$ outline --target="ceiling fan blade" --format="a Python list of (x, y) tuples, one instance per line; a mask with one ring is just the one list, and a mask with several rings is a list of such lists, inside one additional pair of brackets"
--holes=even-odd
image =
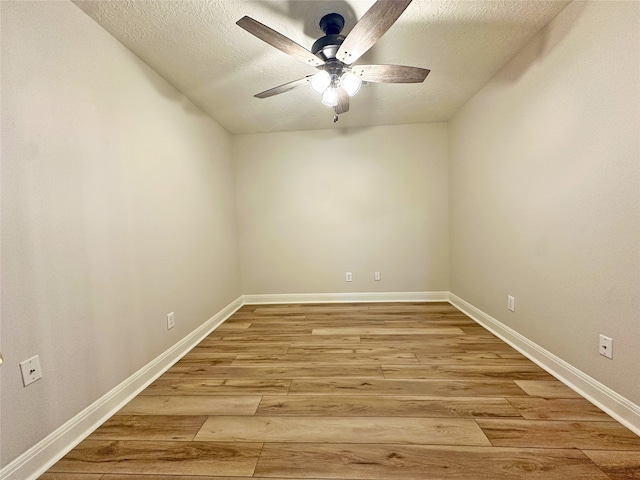
[(262, 92), (253, 96), (259, 98), (265, 98), (280, 94), (294, 89), (308, 84), (309, 80), (311, 76), (307, 76), (307, 77), (290, 82), (281, 85)]
[(334, 112), (338, 115), (345, 113), (349, 111), (349, 100), (350, 98), (346, 91), (342, 88), (338, 88), (338, 104), (334, 108)]
[(267, 26), (247, 16), (245, 16), (236, 22), (236, 24), (247, 31), (265, 42), (287, 54), (311, 66), (315, 67), (325, 64), (322, 60), (300, 45), (292, 40)]
[(352, 64), (374, 45), (395, 22), (404, 11), (408, 7), (412, 0), (378, 0), (364, 15), (358, 22), (347, 36), (336, 54), (336, 58), (346, 64)]
[(352, 73), (356, 74), (364, 81), (382, 83), (419, 83), (423, 82), (431, 70), (423, 68), (399, 65), (357, 65), (352, 68)]

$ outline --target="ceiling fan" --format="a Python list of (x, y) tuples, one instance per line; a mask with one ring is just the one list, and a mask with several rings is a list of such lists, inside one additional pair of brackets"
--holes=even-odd
[(322, 17), (319, 24), (325, 35), (314, 43), (310, 51), (292, 40), (267, 26), (247, 16), (240, 19), (237, 25), (267, 43), (287, 54), (319, 70), (315, 75), (310, 75), (256, 94), (256, 98), (267, 98), (309, 84), (314, 92), (322, 95), (322, 103), (334, 109), (334, 122), (338, 122), (338, 115), (349, 111), (349, 98), (357, 93), (363, 82), (386, 83), (422, 83), (431, 70), (422, 68), (399, 65), (352, 65), (371, 48), (396, 21), (413, 0), (377, 0), (357, 23), (346, 37), (340, 34), (344, 26), (344, 19), (340, 14), (330, 13)]

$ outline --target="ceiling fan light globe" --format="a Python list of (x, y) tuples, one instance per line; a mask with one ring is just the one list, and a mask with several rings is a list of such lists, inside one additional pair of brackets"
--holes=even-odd
[(336, 87), (332, 87), (326, 89), (323, 95), (322, 100), (322, 104), (331, 107), (336, 106), (338, 102), (338, 91)]
[(346, 91), (349, 96), (354, 96), (359, 90), (362, 84), (361, 78), (351, 72), (347, 71), (341, 76), (340, 80), (340, 84), (342, 88)]
[(331, 83), (331, 77), (329, 73), (323, 70), (322, 70), (311, 77), (310, 82), (311, 89), (318, 94), (323, 94)]

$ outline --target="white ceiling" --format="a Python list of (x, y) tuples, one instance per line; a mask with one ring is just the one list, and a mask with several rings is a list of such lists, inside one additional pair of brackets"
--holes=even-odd
[(396, 23), (357, 64), (402, 64), (432, 69), (423, 84), (368, 84), (351, 101), (350, 112), (341, 115), (338, 125), (333, 125), (333, 114), (307, 86), (265, 99), (253, 98), (254, 94), (313, 73), (314, 69), (264, 43), (235, 24), (242, 16), (247, 15), (273, 28), (308, 49), (316, 39), (324, 35), (317, 24), (325, 13), (336, 12), (345, 17), (346, 25), (342, 33), (346, 34), (375, 1), (368, 0), (73, 0), (78, 6), (141, 59), (233, 134), (447, 121), (537, 32), (565, 7), (569, 1), (515, 0), (414, 0)]

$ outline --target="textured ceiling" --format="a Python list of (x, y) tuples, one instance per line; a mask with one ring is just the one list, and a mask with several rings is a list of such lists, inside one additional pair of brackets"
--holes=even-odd
[(423, 84), (367, 84), (351, 101), (350, 112), (341, 115), (338, 125), (333, 125), (333, 110), (322, 105), (319, 98), (307, 86), (266, 99), (253, 98), (254, 94), (313, 73), (314, 69), (264, 43), (235, 24), (243, 15), (248, 15), (285, 35), (308, 49), (323, 33), (318, 26), (319, 19), (326, 13), (337, 12), (346, 18), (345, 35), (374, 2), (370, 0), (302, 0), (73, 0), (76, 5), (230, 132), (234, 134), (447, 121), (538, 31), (563, 9), (568, 1), (514, 0), (414, 0), (396, 23), (357, 64), (402, 64), (432, 69)]

